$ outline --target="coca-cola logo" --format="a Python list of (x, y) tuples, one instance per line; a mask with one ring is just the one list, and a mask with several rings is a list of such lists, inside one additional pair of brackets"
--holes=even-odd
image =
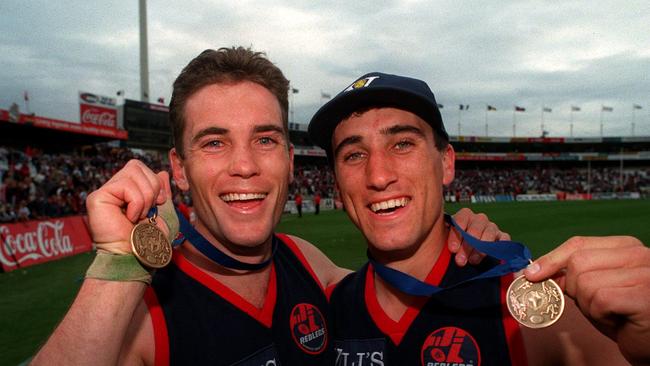
[(86, 102), (92, 104), (94, 104), (98, 102), (99, 98), (98, 96), (90, 93), (81, 93), (80, 96), (81, 99)]
[(80, 99), (81, 99), (80, 103), (85, 104), (96, 104), (108, 107), (114, 108), (116, 105), (116, 99), (114, 98), (103, 96), (93, 94), (91, 93), (83, 92), (79, 94)]
[(0, 262), (4, 265), (10, 267), (17, 266), (23, 262), (31, 260), (36, 261), (46, 258), (57, 257), (63, 255), (71, 254), (74, 249), (69, 236), (63, 233), (64, 225), (64, 221), (44, 221), (39, 223), (34, 231), (28, 231), (20, 233), (12, 233), (8, 226), (0, 226), (0, 235), (2, 239), (2, 245), (0, 248)]
[(116, 127), (116, 114), (111, 112), (106, 111), (102, 111), (94, 108), (90, 108), (83, 111), (82, 115), (81, 122), (85, 124), (92, 124), (101, 126), (112, 127)]

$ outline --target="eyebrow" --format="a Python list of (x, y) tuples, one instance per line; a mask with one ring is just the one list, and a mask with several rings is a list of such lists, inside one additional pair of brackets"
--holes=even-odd
[[(212, 126), (201, 130), (191, 139), (192, 145), (205, 136), (210, 135), (224, 135), (228, 134), (231, 130), (225, 128)], [(261, 125), (255, 126), (253, 131), (254, 133), (271, 132), (276, 132), (284, 134), (284, 130), (282, 127), (272, 124)]]
[[(425, 136), (424, 132), (419, 128), (414, 126), (408, 125), (393, 125), (393, 126), (382, 129), (379, 132), (383, 135), (396, 135), (402, 133), (413, 133), (419, 136), (424, 138)], [(334, 150), (334, 157), (338, 156), (339, 152), (345, 147), (362, 141), (362, 137), (359, 135), (354, 135), (348, 137), (344, 139), (338, 144)]]
[(211, 126), (201, 130), (196, 134), (192, 137), (191, 143), (193, 144), (195, 143), (203, 137), (209, 135), (223, 135), (228, 134), (229, 130), (224, 128)]
[(274, 124), (267, 124), (263, 125), (255, 126), (254, 131), (255, 133), (266, 132), (277, 132), (283, 134), (285, 133), (284, 129), (281, 127)]
[(386, 135), (395, 135), (401, 133), (413, 133), (422, 137), (426, 137), (423, 131), (419, 128), (414, 126), (408, 125), (395, 125), (390, 127), (380, 130), (380, 133)]
[(354, 135), (348, 137), (344, 139), (335, 147), (334, 152), (334, 156), (337, 157), (340, 151), (346, 146), (354, 144), (360, 142), (362, 139), (362, 137), (358, 135)]

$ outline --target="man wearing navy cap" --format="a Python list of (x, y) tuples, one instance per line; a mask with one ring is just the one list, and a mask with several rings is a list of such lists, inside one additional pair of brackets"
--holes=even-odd
[[(444, 217), (443, 186), (450, 184), (454, 177), (455, 156), (433, 94), (425, 82), (411, 78), (380, 73), (369, 73), (356, 80), (316, 113), (309, 126), (310, 138), (325, 150), (335, 172), (336, 183), (347, 213), (366, 238), (371, 261), (360, 270), (346, 277), (332, 291), (330, 301), (338, 365), (561, 365), (616, 365), (628, 362), (643, 364), (649, 360), (650, 326), (650, 250), (631, 237), (573, 238), (539, 260), (525, 271), (529, 279), (538, 281), (558, 275), (568, 299), (565, 312), (553, 326), (542, 329), (521, 328), (505, 307), (506, 288), (512, 281), (512, 274), (481, 278), (503, 263), (488, 257), (480, 266), (459, 268), (445, 244), (451, 221)], [(603, 333), (596, 332), (589, 320)]]

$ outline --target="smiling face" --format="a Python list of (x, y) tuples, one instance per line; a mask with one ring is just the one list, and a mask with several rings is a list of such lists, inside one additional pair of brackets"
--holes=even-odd
[(195, 210), (198, 218), (197, 227), (204, 235), (208, 233), (221, 244), (235, 251), (258, 247), (262, 244), (268, 244), (275, 225), (279, 222), (286, 201), (288, 187), (293, 175), (293, 148), (287, 139), (283, 126), (281, 109), (277, 100), (265, 87), (252, 82), (244, 81), (233, 84), (214, 84), (204, 87), (187, 99), (184, 116), (186, 125), (183, 133), (184, 159), (173, 148), (170, 154), (174, 178), (180, 189), (191, 190)]
[(435, 147), (432, 127), (413, 113), (393, 108), (375, 108), (359, 114), (354, 114), (337, 125), (332, 139), (335, 173), (338, 188), (348, 214), (357, 227), (363, 232), (374, 255), (379, 257), (387, 252), (400, 251), (414, 253), (424, 242), (440, 246), (446, 238), (441, 237), (444, 230), (443, 211), (443, 186), (452, 182), (454, 174), (454, 150), (449, 144), (441, 152)]

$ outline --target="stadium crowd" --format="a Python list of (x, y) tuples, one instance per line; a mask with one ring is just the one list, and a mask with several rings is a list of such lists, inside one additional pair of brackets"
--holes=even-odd
[[(0, 146), (0, 222), (11, 222), (84, 214), (86, 196), (105, 182), (130, 159), (139, 158), (156, 171), (170, 168), (160, 157), (143, 152), (97, 144), (74, 153), (45, 154), (37, 149), (18, 150)], [(578, 193), (615, 192), (619, 191), (634, 192), (650, 188), (650, 168), (624, 170), (622, 188), (619, 182), (620, 173), (618, 168), (591, 168), (591, 188), (587, 169), (509, 169), (483, 168), (478, 169), (456, 170), (456, 178), (447, 191), (458, 196), (561, 192)], [(327, 164), (296, 164), (294, 178), (289, 191), (292, 197), (299, 192), (304, 198), (318, 194), (323, 198), (333, 198), (335, 194), (333, 173)], [(175, 202), (191, 205), (189, 197), (175, 190)]]
[(304, 196), (312, 196), (318, 193), (321, 197), (334, 198), (334, 177), (330, 168), (326, 165), (321, 165), (309, 164), (307, 165), (303, 165), (295, 166), (294, 173), (294, 180), (290, 187), (290, 192), (299, 193)]
[(555, 169), (530, 168), (526, 169), (490, 169), (482, 168), (469, 170), (456, 170), (455, 179), (447, 190), (452, 193), (469, 196), (474, 195), (522, 194), (531, 193), (539, 194), (563, 192), (571, 193), (624, 192), (638, 192), (643, 187), (650, 187), (650, 169), (623, 169), (623, 184), (620, 183), (621, 177), (619, 168), (595, 168), (588, 172), (585, 168)]
[[(83, 150), (77, 153), (63, 154), (46, 154), (39, 150), (29, 148), (23, 151), (0, 146), (0, 222), (12, 222), (80, 214), (85, 213), (85, 200), (88, 194), (103, 184), (129, 160), (136, 157), (135, 153), (128, 149), (97, 145)], [(137, 156), (154, 169), (165, 169), (169, 168), (160, 159), (148, 154), (142, 154)]]

